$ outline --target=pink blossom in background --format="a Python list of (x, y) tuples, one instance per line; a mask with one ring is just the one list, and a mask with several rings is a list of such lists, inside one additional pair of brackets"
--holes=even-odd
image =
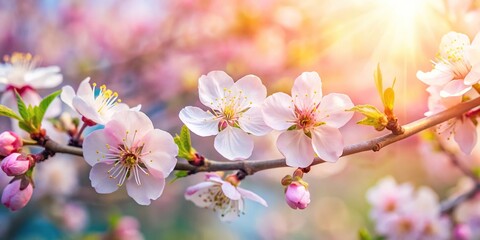
[(84, 157), (88, 164), (92, 166), (90, 173), (90, 178), (92, 185), (98, 193), (106, 194), (114, 192), (125, 183), (128, 195), (134, 199), (138, 204), (145, 205), (149, 205), (151, 201), (159, 198), (163, 191), (165, 184), (165, 179), (173, 170), (177, 161), (175, 157), (178, 153), (178, 148), (170, 134), (159, 129), (154, 129), (152, 122), (143, 112), (127, 111), (114, 113), (111, 121), (106, 124), (104, 129), (95, 131), (86, 137), (83, 144), (84, 150)]
[(352, 117), (354, 113), (345, 111), (354, 106), (350, 99), (347, 95), (334, 93), (323, 96), (322, 89), (322, 82), (318, 74), (314, 72), (305, 72), (296, 79), (293, 86), (291, 96), (284, 93), (276, 93), (270, 96), (266, 99), (262, 109), (266, 124), (272, 128), (279, 131), (285, 131), (278, 137), (277, 146), (279, 150), (286, 158), (287, 165), (295, 167), (308, 167), (313, 161), (315, 154), (322, 159), (329, 162), (336, 162), (343, 152), (344, 144), (342, 135), (338, 129), (346, 124)]

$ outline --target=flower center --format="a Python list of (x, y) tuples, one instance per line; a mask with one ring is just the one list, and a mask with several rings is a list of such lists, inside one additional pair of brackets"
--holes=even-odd
[(92, 89), (94, 94), (94, 100), (97, 107), (97, 111), (99, 114), (103, 114), (106, 110), (107, 111), (116, 105), (116, 104), (121, 102), (121, 99), (118, 98), (118, 93), (113, 91), (109, 89), (107, 89), (106, 85), (101, 85), (97, 90), (96, 88), (97, 84), (93, 82), (92, 87), (93, 85)]
[(309, 132), (312, 128), (316, 126), (316, 112), (317, 108), (313, 107), (312, 109), (301, 109), (296, 106), (295, 107), (295, 112), (296, 120), (295, 124), (297, 129), (302, 129), (306, 132)]
[(136, 164), (137, 164), (138, 158), (135, 154), (129, 153), (128, 153), (123, 156), (121, 160), (125, 166), (132, 167)]

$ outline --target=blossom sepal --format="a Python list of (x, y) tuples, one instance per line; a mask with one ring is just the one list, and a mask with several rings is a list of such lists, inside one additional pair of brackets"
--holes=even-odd
[(366, 117), (356, 123), (362, 125), (373, 126), (377, 131), (381, 131), (385, 129), (388, 123), (387, 115), (383, 113), (375, 107), (371, 105), (365, 104), (367, 105), (358, 105), (346, 111), (352, 111), (360, 113)]

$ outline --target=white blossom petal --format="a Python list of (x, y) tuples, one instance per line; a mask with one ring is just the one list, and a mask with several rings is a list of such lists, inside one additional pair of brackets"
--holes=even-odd
[(280, 134), (277, 140), (277, 147), (280, 152), (285, 156), (287, 165), (294, 167), (308, 167), (313, 161), (314, 157), (314, 152), (312, 146), (312, 141), (309, 137), (304, 134), (303, 130), (294, 130), (290, 131), (287, 131)]
[(71, 86), (64, 86), (62, 89), (61, 95), (60, 96), (62, 101), (66, 104), (71, 108), (74, 110), (76, 110), (75, 109), (72, 103), (73, 99), (76, 95), (75, 91), (74, 90)]
[(464, 94), (469, 91), (472, 87), (471, 85), (465, 85), (463, 81), (464, 80), (455, 80), (451, 81), (444, 86), (440, 93), (440, 96), (445, 98), (448, 97), (456, 96), (460, 96)]
[(250, 133), (256, 136), (261, 136), (265, 135), (271, 131), (272, 129), (268, 126), (265, 123), (263, 118), (262, 109), (261, 107), (253, 107), (249, 109), (249, 110), (242, 114), (242, 116), (238, 119), (239, 125), (241, 129), (248, 133)]
[(321, 101), (319, 108), (319, 117), (318, 122), (324, 122), (328, 125), (337, 128), (344, 126), (353, 116), (353, 112), (347, 110), (353, 108), (354, 106), (349, 96), (344, 94), (332, 93), (325, 96)]
[[(473, 66), (470, 71), (466, 76), (464, 79), (464, 84), (467, 85), (472, 85), (478, 83), (480, 79), (480, 63), (477, 63), (479, 64)], [(480, 53), (480, 49), (478, 53), (479, 55)]]
[(261, 197), (254, 193), (248, 190), (241, 188), (237, 187), (238, 193), (239, 191), (243, 198), (249, 199), (253, 201), (257, 202), (266, 207), (268, 207), (268, 205), (266, 201)]
[(229, 199), (234, 200), (240, 200), (242, 196), (238, 190), (237, 192), (237, 188), (230, 183), (225, 181), (224, 181), (222, 185), (221, 186), (223, 192)]
[(203, 137), (208, 136), (217, 135), (218, 131), (220, 119), (216, 117), (211, 113), (203, 110), (197, 107), (187, 106), (180, 111), (179, 116), (180, 120), (193, 132), (198, 135)]
[(209, 107), (213, 109), (218, 109), (217, 101), (225, 96), (225, 91), (233, 86), (234, 83), (232, 78), (222, 71), (212, 71), (205, 75), (201, 76), (199, 80), (199, 96), (200, 100), (204, 105)]
[(214, 146), (217, 151), (224, 157), (230, 160), (238, 160), (245, 159), (251, 156), (253, 149), (253, 139), (246, 133), (242, 130), (235, 127), (228, 126), (223, 130), (215, 137)]
[(178, 160), (174, 157), (178, 154), (178, 148), (174, 141), (172, 136), (168, 133), (159, 129), (154, 129), (147, 134), (143, 137), (142, 142), (144, 142), (143, 152), (145, 156), (141, 158), (144, 163), (154, 175), (158, 172), (161, 172), (163, 176), (167, 177), (173, 170)]
[(293, 99), (296, 106), (302, 109), (305, 109), (318, 104), (321, 100), (323, 95), (322, 94), (322, 82), (318, 73), (314, 72), (304, 72), (298, 77), (296, 79), (293, 86), (291, 94)]
[(236, 91), (236, 93), (239, 97), (242, 105), (241, 110), (253, 104), (253, 106), (260, 104), (262, 104), (265, 99), (267, 95), (267, 89), (262, 83), (261, 79), (256, 76), (252, 75), (248, 75), (243, 77), (234, 83), (233, 87)]
[(327, 125), (323, 125), (318, 127), (311, 131), (312, 137), (313, 148), (316, 154), (323, 160), (329, 162), (336, 162), (343, 152), (344, 144), (342, 135), (338, 129)]
[(134, 199), (138, 204), (143, 205), (149, 205), (151, 202), (151, 200), (157, 200), (161, 195), (165, 186), (165, 177), (155, 177), (151, 175), (147, 175), (139, 171), (138, 176), (140, 183), (141, 184), (137, 184), (132, 174), (127, 181), (126, 186), (128, 195)]
[(26, 73), (25, 76), (25, 80), (28, 85), (36, 89), (50, 88), (57, 87), (63, 80), (63, 76), (59, 73), (61, 69), (57, 66), (51, 66), (49, 67), (37, 68)]
[(92, 105), (91, 105), (86, 102), (81, 98), (77, 96), (75, 96), (72, 101), (72, 104), (79, 114), (88, 119), (96, 123), (103, 124), (103, 121), (97, 110), (92, 107)]
[(92, 185), (95, 189), (97, 193), (105, 194), (115, 192), (118, 188), (118, 179), (111, 178), (109, 173), (108, 172), (112, 167), (114, 165), (103, 163), (98, 163), (93, 166), (90, 172), (89, 178), (90, 178)]
[(265, 123), (270, 127), (276, 130), (285, 130), (294, 125), (296, 120), (294, 112), (294, 106), (292, 100), (290, 96), (284, 93), (276, 93), (266, 98), (266, 99), (262, 106), (262, 110)]
[[(185, 196), (186, 199), (191, 201), (196, 205), (203, 208), (211, 206), (211, 205), (215, 203), (207, 198), (211, 197), (211, 195), (210, 191), (214, 191), (216, 189), (211, 187), (218, 184), (211, 182), (201, 182), (201, 183), (191, 186), (186, 189)], [(219, 185), (217, 188), (217, 193), (221, 189)]]
[(463, 153), (467, 154), (467, 155), (471, 154), (471, 153), (477, 142), (477, 134), (476, 127), (470, 119), (466, 118), (462, 119), (464, 120), (457, 120), (454, 127), (454, 133), (455, 131), (454, 139), (458, 144)]

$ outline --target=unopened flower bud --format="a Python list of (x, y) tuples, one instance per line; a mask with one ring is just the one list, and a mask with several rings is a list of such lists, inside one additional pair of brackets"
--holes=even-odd
[(140, 225), (137, 219), (134, 218), (129, 216), (125, 216), (120, 219), (120, 220), (113, 233), (114, 239), (127, 240), (144, 240), (143, 236), (139, 230), (140, 229)]
[(22, 190), (20, 190), (22, 180), (18, 180), (14, 181), (9, 184), (4, 188), (1, 200), (4, 205), (12, 211), (16, 211), (26, 206), (26, 205), (29, 201), (30, 200), (32, 195), (33, 189), (32, 184), (28, 183), (27, 187)]
[(3, 156), (7, 156), (11, 154), (11, 153), (18, 152), (21, 148), (23, 145), (22, 139), (15, 133), (10, 131), (6, 131), (0, 134), (0, 155)]
[(9, 176), (16, 176), (21, 175), (28, 171), (28, 170), (30, 166), (30, 162), (28, 158), (24, 156), (19, 153), (13, 153), (8, 156), (2, 160), (1, 169)]
[(310, 202), (310, 194), (306, 187), (298, 182), (292, 182), (287, 188), (286, 192), (285, 193), (285, 198), (288, 205), (293, 209), (305, 209), (308, 205)]

